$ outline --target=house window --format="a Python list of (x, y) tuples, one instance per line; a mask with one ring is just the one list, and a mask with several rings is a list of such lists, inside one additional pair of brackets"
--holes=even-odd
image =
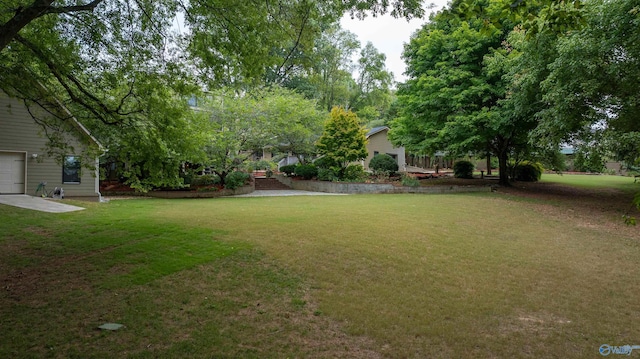
[(378, 155), (380, 153), (378, 151), (374, 151), (374, 156)]
[(62, 182), (65, 184), (80, 184), (80, 172), (81, 168), (79, 156), (65, 156), (63, 164), (63, 178)]
[(197, 107), (198, 105), (198, 100), (196, 96), (194, 95), (193, 95), (189, 97), (187, 101), (188, 106), (193, 107)]

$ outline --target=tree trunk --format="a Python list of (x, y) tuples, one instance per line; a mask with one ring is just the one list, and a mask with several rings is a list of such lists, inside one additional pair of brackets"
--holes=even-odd
[(499, 184), (503, 186), (510, 186), (508, 171), (507, 164), (508, 159), (508, 155), (507, 151), (500, 151), (500, 153), (498, 153), (499, 167)]
[(491, 154), (489, 153), (487, 153), (486, 163), (487, 169), (487, 175), (492, 175), (491, 162)]
[(215, 171), (214, 170), (215, 175), (216, 173), (220, 179), (220, 185), (224, 187), (225, 183), (226, 176), (230, 173), (226, 171), (221, 172)]

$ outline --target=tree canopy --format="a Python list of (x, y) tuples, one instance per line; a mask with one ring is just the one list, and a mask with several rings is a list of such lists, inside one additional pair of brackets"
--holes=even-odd
[[(408, 150), (415, 153), (432, 154), (438, 151), (446, 151), (453, 156), (490, 152), (498, 157), (502, 169), (506, 168), (508, 156), (526, 141), (526, 134), (531, 125), (502, 103), (506, 96), (505, 69), (508, 65), (511, 54), (502, 46), (512, 26), (507, 20), (499, 27), (494, 24), (487, 24), (479, 18), (467, 20), (446, 9), (435, 15), (411, 40), (405, 47), (404, 56), (407, 63), (407, 73), (409, 80), (398, 90), (399, 116), (393, 123), (390, 138), (395, 144), (406, 146)], [(508, 184), (507, 171), (500, 170), (500, 180), (501, 184)], [(499, 12), (501, 3), (495, 2), (492, 9)]]
[[(637, 84), (640, 79), (640, 6), (633, 0), (592, 0), (583, 2), (523, 1), (514, 2), (495, 0), (460, 0), (451, 2), (448, 8), (435, 15), (406, 45), (404, 55), (407, 63), (409, 80), (399, 88), (399, 115), (392, 125), (391, 137), (395, 143), (405, 145), (413, 152), (424, 153), (446, 150), (456, 154), (485, 149), (500, 157), (501, 183), (506, 183), (506, 157), (520, 157), (558, 159), (559, 145), (568, 144), (590, 150), (584, 158), (594, 163), (594, 168), (602, 168), (603, 154), (623, 161), (632, 167), (640, 164), (640, 110)], [(640, 195), (634, 202), (640, 207)]]
[[(239, 91), (259, 84), (270, 74), (275, 78), (287, 78), (298, 69), (308, 66), (307, 54), (311, 54), (322, 31), (346, 12), (358, 17), (389, 12), (397, 16), (409, 17), (422, 15), (421, 1), (358, 0), (317, 2), (308, 0), (248, 1), (220, 0), (8, 0), (0, 2), (0, 91), (24, 101), (28, 107), (41, 107), (59, 120), (66, 121), (69, 113), (54, 110), (62, 104), (110, 149), (109, 157), (118, 157), (125, 162), (130, 183), (140, 189), (178, 184), (178, 163), (197, 160), (203, 154), (197, 150), (203, 136), (192, 133), (201, 126), (185, 106), (186, 98), (199, 95), (201, 90), (212, 90), (232, 86)], [(54, 122), (42, 118), (37, 121), (50, 131), (58, 129)]]
[(311, 154), (315, 153), (315, 143), (322, 129), (323, 116), (316, 110), (315, 103), (292, 91), (279, 88), (270, 88), (248, 93), (238, 93), (230, 89), (208, 93), (197, 113), (205, 120), (206, 157), (201, 163), (212, 169), (221, 179), (223, 184), (227, 175), (242, 166), (254, 152), (267, 149), (277, 153), (279, 151), (290, 152), (304, 161)]
[(583, 133), (589, 134), (596, 130), (604, 131), (607, 137), (616, 139), (604, 143), (614, 145), (609, 148), (616, 157), (630, 164), (634, 164), (640, 157), (640, 105), (638, 84), (640, 80), (640, 7), (636, 1), (614, 1), (594, 0), (587, 4), (585, 18), (587, 24), (580, 29), (558, 38), (555, 47), (558, 55), (548, 65), (549, 73), (542, 83), (544, 99), (548, 106), (538, 113), (543, 122), (538, 134), (556, 141), (567, 141)]
[(350, 162), (362, 160), (368, 156), (366, 145), (367, 141), (366, 136), (366, 132), (362, 126), (356, 114), (351, 111), (338, 107), (334, 107), (331, 112), (327, 121), (326, 121), (322, 135), (317, 143), (318, 153), (324, 156), (326, 162), (337, 168), (337, 173), (339, 178), (343, 177), (344, 171)]

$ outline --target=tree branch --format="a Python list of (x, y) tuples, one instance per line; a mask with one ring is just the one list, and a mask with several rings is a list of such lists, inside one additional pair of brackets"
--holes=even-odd
[(26, 7), (19, 7), (15, 12), (14, 16), (6, 22), (0, 26), (0, 52), (4, 50), (8, 44), (12, 42), (23, 28), (36, 19), (48, 14), (54, 14), (69, 13), (85, 11), (91, 11), (104, 0), (94, 0), (89, 3), (82, 5), (57, 7), (51, 6), (54, 0), (35, 0), (32, 4)]
[[(120, 123), (121, 119), (117, 118), (142, 111), (134, 111), (126, 113), (121, 113), (122, 103), (117, 109), (113, 110), (83, 86), (81, 82), (73, 76), (68, 74), (63, 74), (53, 62), (49, 58), (49, 57), (33, 44), (21, 36), (16, 34), (15, 39), (35, 54), (40, 60), (44, 62), (53, 75), (64, 88), (71, 100), (79, 104), (95, 116), (102, 122), (109, 125)], [(91, 101), (85, 101), (85, 99), (75, 93), (71, 85), (72, 85), (83, 95)], [(125, 98), (132, 95), (131, 89)], [(107, 117), (116, 117), (112, 121)]]
[(60, 7), (50, 7), (44, 14), (49, 14), (53, 13), (57, 14), (64, 13), (68, 13), (86, 11), (90, 12), (94, 10), (100, 3), (105, 0), (95, 0), (83, 5), (68, 6)]
[(283, 73), (282, 71), (284, 67), (293, 55), (295, 50), (299, 47), (304, 31), (310, 16), (310, 10), (308, 7), (307, 10), (304, 14), (301, 24), (300, 28), (297, 34), (294, 45), (293, 45), (281, 64), (277, 69), (275, 73), (281, 77), (281, 79), (284, 79), (287, 71), (291, 69), (291, 66), (287, 67), (287, 69)]

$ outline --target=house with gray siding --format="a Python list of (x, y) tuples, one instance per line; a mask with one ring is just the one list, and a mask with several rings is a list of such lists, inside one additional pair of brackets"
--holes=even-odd
[[(44, 134), (44, 128), (35, 121), (32, 114), (38, 112), (35, 117), (46, 116), (46, 111), (32, 107), (30, 112), (22, 101), (11, 97), (0, 91), (0, 194), (22, 194), (35, 195), (39, 184), (45, 181), (47, 190), (51, 191), (56, 187), (64, 189), (65, 197), (100, 197), (98, 172), (99, 164), (97, 157), (88, 157), (87, 153), (97, 153), (102, 149), (97, 140), (60, 104), (59, 111), (65, 114), (65, 120), (58, 120), (63, 130), (59, 139), (66, 144), (63, 150), (67, 152), (55, 154), (47, 149), (48, 139)], [(49, 117), (48, 120), (56, 120)]]

